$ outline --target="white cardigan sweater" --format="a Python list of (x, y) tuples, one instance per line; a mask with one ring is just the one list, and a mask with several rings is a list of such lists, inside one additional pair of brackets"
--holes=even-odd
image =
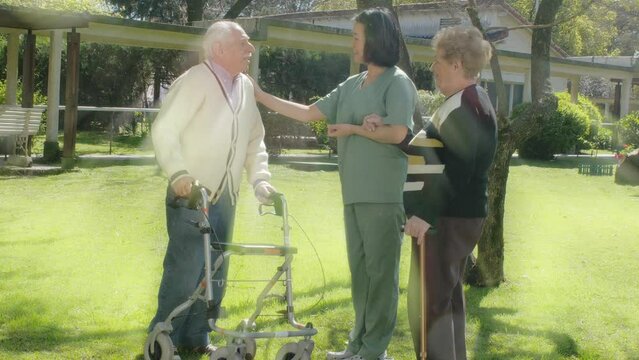
[(152, 125), (152, 137), (157, 161), (172, 182), (188, 174), (215, 193), (211, 197), (214, 202), (224, 189), (225, 185), (232, 191), (232, 200), (234, 204), (239, 191), (242, 169), (246, 169), (249, 183), (255, 184), (260, 180), (270, 180), (271, 175), (268, 170), (268, 157), (264, 143), (264, 129), (259, 111), (256, 105), (252, 82), (244, 75), (240, 73), (240, 102), (234, 112), (217, 78), (208, 66), (201, 62), (187, 71), (174, 81), (157, 117)]

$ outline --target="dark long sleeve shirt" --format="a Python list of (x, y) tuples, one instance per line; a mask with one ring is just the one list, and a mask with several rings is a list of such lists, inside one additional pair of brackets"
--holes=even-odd
[(497, 141), (496, 117), (488, 96), (484, 89), (476, 85), (472, 85), (450, 96), (436, 112), (421, 132), (414, 136), (409, 135), (400, 146), (409, 156), (409, 169), (404, 194), (404, 204), (407, 217), (416, 216), (435, 226), (439, 216), (470, 218), (487, 216), (487, 193), (488, 173), (494, 157)]

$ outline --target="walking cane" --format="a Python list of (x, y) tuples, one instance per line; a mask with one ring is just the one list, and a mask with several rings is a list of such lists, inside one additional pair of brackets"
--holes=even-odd
[(420, 360), (426, 360), (427, 358), (427, 299), (425, 295), (426, 285), (425, 286), (426, 276), (426, 258), (425, 254), (426, 246), (426, 234), (423, 240), (418, 246), (419, 256), (420, 280), (420, 310), (421, 314), (420, 329)]

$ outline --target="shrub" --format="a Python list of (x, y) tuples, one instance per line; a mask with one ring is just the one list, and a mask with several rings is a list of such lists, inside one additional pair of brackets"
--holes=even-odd
[[(579, 95), (577, 104), (580, 108), (587, 116), (589, 120), (589, 129), (588, 134), (581, 144), (579, 144), (578, 149), (588, 149), (592, 148), (601, 149), (611, 149), (612, 133), (606, 129), (602, 129), (603, 116), (597, 106), (587, 97)], [(557, 96), (563, 100), (570, 101), (570, 95), (567, 93), (562, 93)]]
[(277, 156), (281, 154), (282, 150), (286, 149), (301, 148), (317, 148), (317, 143), (313, 137), (313, 133), (308, 125), (284, 116), (275, 112), (270, 111), (266, 108), (260, 105), (260, 110), (265, 130), (265, 136), (264, 140), (268, 153), (273, 156)]
[(592, 147), (596, 149), (612, 149), (612, 130), (602, 127), (598, 127), (596, 130), (596, 134), (591, 135), (592, 141)]
[(620, 120), (619, 119), (618, 126), (620, 135), (624, 144), (628, 144), (632, 145), (636, 148), (639, 147), (639, 111), (635, 111), (627, 115)]
[[(578, 145), (585, 143), (589, 133), (590, 120), (587, 113), (578, 105), (570, 102), (570, 98), (560, 93), (557, 111), (548, 119), (543, 122), (540, 132), (530, 138), (520, 145), (518, 150), (521, 157), (531, 159), (549, 160), (553, 158), (555, 153), (565, 153), (577, 148)], [(521, 113), (529, 110), (530, 104), (522, 104), (514, 109), (513, 116), (516, 117)]]
[(418, 90), (418, 103), (419, 109), (421, 114), (425, 116), (431, 116), (435, 111), (438, 107), (442, 105), (445, 99), (444, 95), (437, 91)]
[[(309, 125), (315, 136), (319, 145), (329, 150), (333, 153), (337, 154), (337, 143), (336, 138), (328, 137), (328, 127), (327, 123), (325, 119), (322, 120), (310, 122)], [(310, 99), (310, 103), (313, 103), (322, 97), (316, 96)]]

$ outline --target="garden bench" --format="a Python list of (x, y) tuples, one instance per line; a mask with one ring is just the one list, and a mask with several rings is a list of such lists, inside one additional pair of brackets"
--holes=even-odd
[(16, 145), (13, 151), (15, 154), (19, 151), (26, 155), (30, 155), (29, 143), (28, 139), (37, 133), (40, 125), (44, 108), (24, 108), (13, 105), (0, 105), (0, 137), (16, 136)]

